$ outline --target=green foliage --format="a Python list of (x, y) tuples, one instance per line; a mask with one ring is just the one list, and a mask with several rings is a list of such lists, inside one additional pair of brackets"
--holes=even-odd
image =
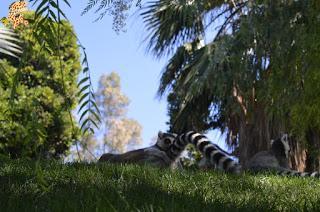
[(200, 168), (198, 166), (199, 162), (203, 157), (201, 153), (192, 145), (187, 145), (185, 150), (187, 151), (187, 155), (183, 157), (180, 158), (180, 162), (181, 162), (183, 168), (186, 169), (196, 169)]
[[(34, 38), (43, 46), (44, 50), (51, 52), (55, 50), (59, 51), (61, 36), (60, 31), (60, 27), (62, 19), (61, 17), (67, 18), (63, 11), (61, 9), (60, 0), (33, 0), (33, 5), (38, 4), (35, 12), (35, 16), (30, 21), (33, 25), (35, 29), (33, 33)], [(71, 6), (68, 0), (62, 0), (66, 5), (70, 7)], [(60, 23), (57, 26), (56, 23)]]
[[(157, 56), (161, 56), (164, 54), (170, 54), (175, 48), (180, 46), (187, 42), (192, 41), (196, 39), (203, 34), (204, 28), (202, 17), (203, 1), (195, 1), (192, 3), (188, 3), (188, 0), (183, 0), (175, 1), (165, 0), (163, 1), (150, 1), (144, 9), (144, 10), (141, 14), (150, 32), (147, 38), (150, 40), (149, 45), (149, 49), (152, 49), (153, 53)], [(167, 26), (168, 22), (171, 26)], [(163, 27), (164, 24), (167, 27)]]
[[(80, 56), (73, 30), (69, 23), (63, 21), (60, 26), (56, 23), (44, 23), (43, 27), (50, 26), (52, 30), (56, 30), (60, 27), (60, 36), (64, 38), (59, 40), (59, 51), (43, 51), (44, 44), (35, 36), (35, 25), (31, 24), (30, 26), (17, 29), (23, 44), (23, 54), (20, 62), (13, 59), (6, 60), (4, 59), (0, 61), (0, 65), (7, 72), (1, 80), (0, 93), (0, 121), (1, 119), (0, 132), (1, 141), (0, 148), (0, 153), (9, 155), (14, 158), (19, 157), (34, 157), (38, 156), (47, 157), (59, 157), (65, 154), (72, 142), (77, 139), (78, 131), (73, 120), (69, 115), (70, 111), (76, 107), (76, 95), (78, 90), (76, 81), (81, 68), (79, 60)], [(42, 34), (47, 38), (48, 34)], [(30, 13), (28, 17), (33, 16)]]
[[(276, 45), (272, 46), (273, 63), (271, 65), (272, 71), (272, 80), (269, 84), (272, 96), (275, 101), (275, 108), (281, 106), (282, 113), (289, 112), (293, 131), (302, 137), (310, 129), (320, 130), (320, 99), (318, 94), (320, 91), (319, 82), (320, 78), (319, 65), (320, 52), (319, 48), (320, 44), (320, 28), (319, 14), (320, 5), (318, 1), (311, 1), (309, 2), (298, 2), (286, 7), (282, 6), (277, 11), (278, 16), (285, 22), (290, 23), (290, 27), (284, 28), (277, 27), (272, 41), (274, 43), (278, 42), (282, 46)], [(286, 53), (283, 48), (291, 50)], [(285, 82), (280, 78), (287, 78)]]
[[(32, 211), (36, 210), (65, 211), (315, 211), (319, 208), (320, 184), (319, 179), (306, 179), (285, 177), (269, 175), (259, 175), (255, 176), (248, 174), (234, 176), (212, 171), (204, 172), (188, 171), (176, 172), (148, 167), (129, 165), (124, 166), (104, 164), (63, 164), (46, 161), (38, 164), (28, 161), (9, 161), (3, 160), (0, 169), (0, 203), (1, 211)], [(42, 174), (38, 175), (33, 171), (37, 165)]]
[(87, 13), (95, 7), (97, 7), (97, 8), (94, 13), (99, 13), (98, 17), (95, 21), (101, 20), (107, 13), (113, 17), (113, 29), (118, 33), (121, 31), (125, 31), (126, 21), (126, 20), (128, 16), (128, 12), (135, 1), (136, 5), (137, 6), (141, 6), (141, 0), (88, 0), (87, 6), (86, 6), (82, 12), (82, 16), (83, 15)]
[[(64, 13), (61, 8), (60, 1), (58, 0), (34, 0), (34, 4), (38, 4), (37, 8), (35, 12), (35, 17), (31, 21), (34, 25), (35, 30), (33, 31), (33, 35), (37, 41), (41, 44), (44, 50), (51, 54), (55, 50), (57, 50), (58, 55), (61, 55), (61, 45), (60, 41), (62, 37), (60, 29), (63, 24), (62, 17), (68, 19)], [(100, 113), (98, 108), (96, 105), (94, 97), (94, 92), (92, 86), (90, 72), (87, 55), (83, 46), (78, 39), (79, 45), (83, 53), (83, 59), (82, 63), (83, 67), (83, 78), (79, 80), (78, 86), (80, 90), (78, 94), (79, 96), (79, 100), (80, 108), (78, 112), (80, 116), (80, 120), (79, 120), (83, 134), (86, 134), (87, 132), (94, 133), (94, 127), (98, 128), (98, 125), (100, 121)], [(66, 92), (66, 87), (64, 84), (64, 77), (61, 60), (59, 60), (60, 74), (61, 72), (63, 87), (63, 91)], [(68, 0), (63, 0), (63, 3), (69, 7), (71, 6)], [(69, 112), (70, 121), (72, 119), (71, 110)], [(74, 37), (76, 37), (75, 32), (71, 32)], [(57, 27), (53, 26), (57, 23)]]
[(101, 122), (100, 117), (101, 115), (98, 107), (95, 100), (95, 97), (92, 85), (90, 72), (89, 67), (88, 59), (86, 54), (85, 49), (81, 44), (80, 46), (84, 54), (82, 64), (83, 68), (82, 73), (84, 77), (78, 82), (78, 87), (80, 90), (78, 94), (80, 98), (78, 102), (80, 106), (78, 110), (78, 113), (80, 113), (79, 123), (80, 123), (83, 134), (84, 135), (88, 132), (94, 134), (94, 128), (99, 128), (99, 126), (98, 126)]

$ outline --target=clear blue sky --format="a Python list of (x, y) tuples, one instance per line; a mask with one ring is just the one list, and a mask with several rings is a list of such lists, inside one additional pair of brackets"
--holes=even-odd
[[(143, 127), (142, 137), (144, 142), (143, 146), (148, 145), (152, 137), (156, 135), (159, 130), (165, 131), (167, 127), (165, 123), (168, 119), (167, 114), (167, 106), (165, 98), (160, 101), (156, 97), (156, 93), (159, 83), (161, 72), (166, 62), (166, 59), (159, 60), (146, 53), (146, 43), (143, 42), (146, 34), (141, 20), (138, 15), (130, 16), (127, 22), (127, 32), (117, 35), (112, 29), (112, 19), (108, 16), (97, 22), (93, 23), (98, 15), (93, 13), (94, 9), (89, 13), (83, 16), (79, 15), (86, 5), (87, 0), (70, 0), (72, 8), (64, 8), (64, 12), (73, 25), (76, 33), (83, 45), (85, 46), (88, 56), (94, 87), (96, 89), (99, 78), (102, 74), (107, 74), (114, 70), (121, 76), (122, 91), (128, 96), (131, 101), (128, 112), (128, 117), (136, 119)], [(8, 6), (15, 1), (11, 0), (1, 0), (0, 17), (7, 16), (8, 10)], [(216, 141), (219, 139), (219, 135), (215, 133), (209, 136)], [(31, 5), (29, 2), (29, 9)]]

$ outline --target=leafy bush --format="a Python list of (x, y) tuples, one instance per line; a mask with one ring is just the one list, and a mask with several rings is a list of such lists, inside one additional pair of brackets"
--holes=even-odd
[(58, 23), (51, 22), (47, 27), (52, 27), (56, 30), (60, 30), (61, 37), (64, 37), (59, 41), (55, 41), (59, 46), (59, 48), (44, 51), (47, 46), (35, 37), (37, 28), (32, 24), (28, 26), (20, 26), (17, 31), (22, 41), (23, 53), (20, 61), (14, 58), (0, 59), (0, 65), (1, 69), (0, 82), (0, 154), (10, 155), (11, 158), (26, 157), (35, 157), (39, 155), (45, 157), (59, 157), (67, 151), (72, 142), (76, 139), (78, 130), (70, 116), (69, 111), (75, 107), (77, 88), (77, 78), (81, 68), (79, 51), (72, 27), (65, 20), (58, 29)]

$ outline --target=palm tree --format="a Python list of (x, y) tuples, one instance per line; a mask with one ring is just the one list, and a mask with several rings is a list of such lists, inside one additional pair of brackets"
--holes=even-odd
[[(296, 57), (290, 53), (287, 62), (280, 57), (287, 56), (293, 44), (297, 44), (298, 40), (292, 35), (301, 36), (303, 32), (315, 33), (311, 24), (306, 26), (310, 27), (305, 31), (300, 30), (307, 25), (299, 23), (297, 18), (303, 23), (320, 24), (313, 22), (318, 14), (315, 9), (316, 1), (308, 3), (301, 1), (276, 2), (270, 1), (223, 0), (219, 1), (205, 0), (201, 1), (189, 0), (156, 0), (146, 5), (141, 13), (149, 33), (147, 39), (149, 41), (148, 50), (158, 57), (170, 54), (171, 58), (163, 71), (158, 92), (160, 97), (168, 93), (170, 121), (171, 128), (176, 131), (183, 131), (191, 128), (200, 131), (217, 128), (227, 132), (227, 142), (230, 146), (239, 147), (240, 161), (244, 162), (256, 152), (268, 148), (270, 139), (279, 136), (280, 132), (288, 131), (291, 125), (289, 113), (292, 109), (290, 103), (296, 103), (298, 94), (301, 90), (297, 85), (297, 78), (292, 71), (301, 60), (298, 56), (305, 54), (307, 44), (301, 39), (302, 48), (297, 48)], [(291, 76), (291, 82), (284, 83), (278, 79), (279, 72), (286, 76)], [(309, 14), (313, 17), (304, 21), (299, 14)], [(199, 44), (202, 39), (206, 41), (204, 46)], [(279, 66), (278, 72), (272, 71)], [(211, 28), (215, 29), (214, 33), (210, 32)]]
[[(158, 93), (161, 98), (168, 91), (170, 122), (172, 130), (180, 132), (181, 131), (193, 129), (199, 131), (205, 131), (209, 129), (219, 128), (223, 131), (227, 129), (228, 135), (227, 143), (231, 145), (238, 145), (238, 140), (240, 124), (238, 120), (230, 121), (236, 119), (241, 119), (246, 111), (246, 107), (244, 103), (241, 99), (237, 101), (237, 95), (233, 95), (237, 80), (235, 73), (240, 72), (234, 69), (230, 57), (233, 53), (231, 51), (232, 45), (235, 41), (233, 36), (227, 30), (241, 13), (243, 8), (247, 7), (247, 3), (242, 1), (225, 3), (225, 1), (189, 1), (191, 0), (163, 1), (160, 0), (147, 5), (142, 13), (143, 18), (150, 33), (148, 36), (149, 44), (148, 48), (154, 54), (159, 57), (173, 54), (169, 62), (164, 69), (161, 80)], [(208, 38), (207, 30), (217, 22), (221, 22), (216, 34), (212, 39)], [(203, 40), (208, 40), (204, 46)], [(253, 81), (251, 78), (248, 82)]]

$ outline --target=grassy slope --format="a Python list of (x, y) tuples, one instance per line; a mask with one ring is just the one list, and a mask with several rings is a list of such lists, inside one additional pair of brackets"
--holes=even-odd
[(239, 211), (258, 210), (262, 211), (281, 210), (320, 210), (320, 181), (316, 179), (289, 178), (263, 175), (255, 176), (251, 175), (233, 176), (221, 173), (192, 171), (175, 172), (147, 167), (129, 165), (125, 166), (120, 166), (104, 164), (76, 164), (64, 165), (54, 162), (43, 162), (37, 166), (36, 162), (0, 160), (0, 211), (27, 211), (34, 210), (43, 211), (49, 209), (49, 211), (167, 211)]

